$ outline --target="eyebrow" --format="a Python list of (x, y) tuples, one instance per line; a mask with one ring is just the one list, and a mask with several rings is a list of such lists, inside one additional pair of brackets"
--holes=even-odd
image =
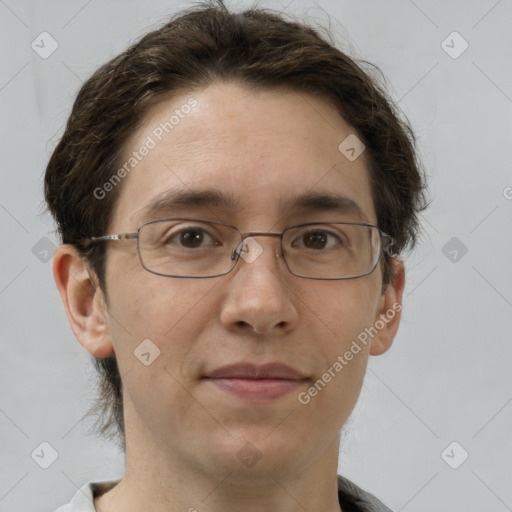
[(297, 210), (316, 211), (330, 211), (347, 215), (352, 215), (369, 224), (369, 222), (361, 207), (355, 201), (344, 195), (332, 192), (310, 192), (299, 196), (290, 198), (285, 206), (293, 211)]
[[(155, 219), (162, 215), (178, 213), (191, 207), (202, 207), (233, 212), (240, 210), (240, 202), (233, 194), (226, 194), (216, 189), (200, 189), (196, 190), (177, 190), (167, 191), (157, 196), (137, 212), (137, 218), (143, 221)], [(341, 214), (355, 216), (364, 222), (369, 223), (368, 219), (361, 208), (355, 201), (344, 195), (332, 192), (310, 192), (282, 199), (280, 205), (281, 211), (291, 214), (301, 211), (331, 212)]]
[(240, 202), (232, 195), (228, 195), (216, 189), (202, 189), (200, 190), (177, 190), (167, 191), (155, 197), (145, 206), (137, 212), (138, 216), (141, 220), (152, 219), (160, 215), (169, 213), (191, 207), (203, 207), (230, 210), (237, 210)]

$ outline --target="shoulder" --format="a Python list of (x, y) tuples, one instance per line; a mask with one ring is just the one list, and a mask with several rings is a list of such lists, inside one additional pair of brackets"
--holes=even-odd
[(338, 475), (338, 492), (340, 504), (344, 512), (392, 512), (389, 508), (373, 495), (364, 490), (346, 478)]
[(55, 512), (96, 512), (94, 505), (94, 498), (99, 495), (109, 490), (119, 483), (120, 480), (109, 480), (111, 481), (95, 482), (90, 482), (81, 487), (75, 494), (72, 499), (68, 504), (60, 506)]

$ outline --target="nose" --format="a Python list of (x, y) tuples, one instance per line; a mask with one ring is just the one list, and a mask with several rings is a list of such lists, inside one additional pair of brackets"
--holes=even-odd
[(282, 256), (278, 251), (279, 247), (279, 240), (273, 239), (259, 240), (252, 237), (245, 240), (246, 245), (239, 252), (240, 256), (236, 266), (231, 273), (226, 276), (228, 290), (222, 306), (220, 318), (225, 328), (231, 331), (251, 331), (258, 334), (283, 334), (292, 330), (297, 326), (299, 317), (297, 306), (297, 294), (293, 290), (291, 280), (295, 280), (288, 270)]

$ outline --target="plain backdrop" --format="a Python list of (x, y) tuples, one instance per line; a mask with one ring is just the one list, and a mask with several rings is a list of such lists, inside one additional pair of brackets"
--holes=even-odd
[[(378, 64), (386, 78), (388, 89), (418, 134), (420, 153), (430, 180), (431, 205), (422, 218), (424, 232), (417, 249), (406, 257), (407, 278), (402, 324), (392, 349), (383, 356), (371, 358), (360, 400), (343, 433), (339, 471), (398, 511), (512, 511), (512, 281), (511, 260), (512, 238), (512, 1), (485, 0), (416, 1), (267, 0), (258, 5), (290, 13), (330, 29), (340, 47), (354, 57)], [(94, 395), (94, 376), (89, 354), (79, 345), (69, 326), (51, 272), (52, 247), (58, 243), (51, 218), (41, 215), (42, 179), (47, 160), (60, 137), (74, 98), (83, 81), (99, 66), (191, 2), (170, 0), (133, 1), (30, 1), (0, 0), (0, 161), (1, 175), (0, 198), (1, 245), (0, 302), (1, 337), (0, 354), (0, 512), (51, 511), (68, 500), (85, 482), (117, 478), (123, 475), (124, 459), (111, 444), (87, 433), (91, 420), (83, 419)], [(43, 59), (30, 44), (47, 31), (59, 46), (49, 57)], [(34, 453), (45, 448), (59, 455), (48, 469), (41, 468)], [(226, 4), (237, 11), (251, 4), (246, 1), (230, 0)]]

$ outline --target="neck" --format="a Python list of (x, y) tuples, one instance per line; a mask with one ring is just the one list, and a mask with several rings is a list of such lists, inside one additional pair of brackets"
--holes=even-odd
[(337, 465), (340, 436), (336, 436), (327, 444), (320, 456), (308, 464), (308, 454), (304, 454), (304, 462), (298, 456), (290, 466), (283, 464), (276, 466), (265, 465), (265, 457), (252, 468), (244, 468), (241, 464), (233, 465), (228, 456), (224, 462), (217, 455), (213, 463), (207, 459), (204, 464), (191, 462), (191, 457), (183, 457), (181, 450), (167, 448), (152, 436), (148, 436), (148, 430), (132, 428), (126, 430), (126, 467), (125, 476), (118, 485), (95, 500), (96, 510), (103, 512), (133, 512), (143, 510), (150, 512), (223, 512), (230, 510), (249, 512), (272, 510), (283, 512), (303, 512), (307, 510), (321, 510), (327, 512), (340, 512), (337, 487)]

